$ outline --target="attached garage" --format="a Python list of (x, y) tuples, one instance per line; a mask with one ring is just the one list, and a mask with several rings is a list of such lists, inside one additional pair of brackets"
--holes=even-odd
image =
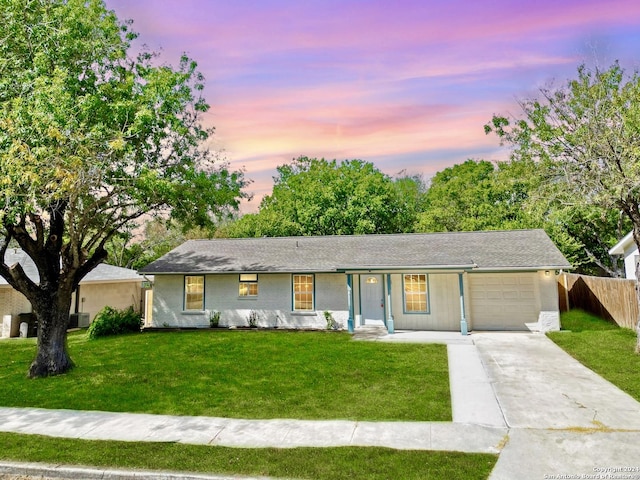
[(537, 272), (524, 272), (520, 273), (496, 273), (486, 274), (476, 273), (468, 275), (469, 287), (470, 320), (473, 330), (524, 330), (528, 327), (524, 324), (537, 322), (541, 307)]

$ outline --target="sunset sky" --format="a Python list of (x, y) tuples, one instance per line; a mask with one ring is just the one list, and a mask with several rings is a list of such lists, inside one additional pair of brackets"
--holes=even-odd
[(162, 61), (176, 66), (183, 51), (196, 60), (207, 81), (205, 95), (211, 107), (204, 121), (217, 129), (211, 144), (236, 168), (245, 168), (255, 198), (242, 209), (254, 212), (262, 195), (270, 193), (275, 167), (301, 155), (338, 160), (356, 158), (371, 162), (388, 175), (422, 173), (426, 179), (446, 167), (469, 158), (495, 160), (508, 157), (494, 136), (484, 136), (483, 127), (494, 113), (518, 113), (517, 99), (534, 96), (539, 87), (573, 77), (580, 62), (607, 68), (616, 58), (629, 71), (640, 65), (640, 1), (634, 0), (419, 0), (105, 0), (121, 20), (132, 19), (141, 42), (162, 53)]

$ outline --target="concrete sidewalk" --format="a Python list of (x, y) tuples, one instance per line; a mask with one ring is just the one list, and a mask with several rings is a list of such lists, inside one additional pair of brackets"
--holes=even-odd
[(113, 440), (139, 442), (173, 442), (234, 447), (277, 447), (281, 448), (347, 446), (370, 446), (406, 449), (497, 453), (506, 433), (506, 428), (443, 422), (378, 422), (289, 420), (285, 419), (265, 420), (249, 420), (207, 417), (197, 417), (61, 410), (0, 408), (0, 431), (91, 440)]

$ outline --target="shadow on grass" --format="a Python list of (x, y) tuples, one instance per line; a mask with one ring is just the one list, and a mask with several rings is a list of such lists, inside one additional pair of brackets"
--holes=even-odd
[(566, 330), (574, 332), (613, 330), (618, 330), (620, 327), (612, 321), (608, 321), (590, 313), (576, 309), (562, 314), (561, 319), (562, 330)]

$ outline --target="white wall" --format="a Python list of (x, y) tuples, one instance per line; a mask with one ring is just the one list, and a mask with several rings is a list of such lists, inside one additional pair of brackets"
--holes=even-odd
[(639, 253), (636, 245), (633, 242), (625, 251), (624, 255), (625, 273), (627, 279), (636, 279), (635, 268), (635, 260)]
[(220, 326), (246, 326), (248, 317), (251, 311), (258, 313), (258, 326), (286, 328), (326, 328), (326, 321), (323, 313), (326, 309), (331, 312), (335, 320), (346, 329), (348, 316), (346, 285), (346, 276), (342, 274), (315, 274), (315, 312), (292, 312), (292, 274), (264, 273), (258, 275), (258, 297), (238, 297), (239, 275), (235, 274), (205, 275), (205, 310), (200, 312), (187, 312), (183, 310), (184, 275), (156, 275), (154, 283), (152, 327), (209, 327), (209, 312), (217, 311), (221, 313)]
[(9, 315), (16, 316), (21, 313), (28, 313), (32, 311), (31, 305), (25, 296), (20, 293), (9, 286), (2, 286), (0, 289), (0, 316)]
[(401, 274), (391, 274), (392, 294), (392, 305), (395, 329), (455, 331), (460, 329), (461, 312), (460, 304), (459, 278), (457, 273), (428, 273), (429, 314), (404, 313), (403, 279)]
[(540, 309), (543, 311), (552, 311), (559, 312), (558, 276), (556, 275), (554, 271), (549, 271), (549, 276), (543, 271), (539, 271), (537, 274), (540, 296)]
[[(315, 274), (315, 312), (292, 312), (292, 274), (265, 274), (258, 275), (258, 297), (238, 297), (239, 274), (206, 275), (205, 280), (205, 311), (183, 312), (184, 275), (156, 275), (154, 285), (152, 327), (209, 327), (209, 312), (217, 311), (221, 313), (220, 326), (245, 326), (250, 312), (255, 310), (259, 317), (258, 325), (264, 327), (297, 328), (326, 328), (326, 323), (323, 312), (328, 309), (341, 327), (347, 329), (348, 309), (346, 274)], [(429, 278), (429, 314), (404, 313), (402, 274), (392, 274), (392, 307), (396, 329), (459, 331), (461, 317), (458, 273), (430, 273)], [(503, 275), (510, 277), (526, 277), (532, 281), (531, 292), (535, 299), (535, 304), (524, 318), (516, 318), (518, 312), (514, 311), (513, 324), (523, 329), (525, 321), (535, 321), (540, 311), (555, 312), (559, 310), (556, 278), (552, 271), (548, 276), (543, 271), (515, 274), (464, 274), (464, 280), (466, 313), (469, 329), (473, 328), (474, 313), (471, 308), (473, 291), (469, 278), (473, 275), (475, 279), (499, 277)], [(359, 315), (358, 275), (354, 275), (354, 314)], [(495, 310), (502, 313), (500, 301), (496, 300)], [(385, 277), (385, 303), (386, 299), (386, 274)]]
[[(141, 312), (141, 282), (137, 280), (128, 282), (96, 283), (81, 284), (79, 288), (80, 301), (78, 310), (82, 313), (89, 313), (90, 321), (93, 321), (96, 314), (106, 306), (108, 306), (118, 309), (125, 309), (132, 306), (136, 312)], [(75, 312), (75, 298), (76, 294), (74, 293), (72, 300), (71, 312)]]

